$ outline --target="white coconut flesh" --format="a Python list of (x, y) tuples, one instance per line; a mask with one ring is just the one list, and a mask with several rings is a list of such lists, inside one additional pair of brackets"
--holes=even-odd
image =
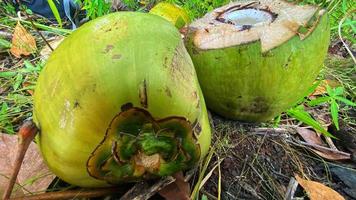
[[(195, 46), (202, 50), (215, 49), (219, 49), (249, 43), (255, 41), (260, 40), (261, 44), (262, 52), (268, 51), (283, 44), (294, 36), (299, 35), (301, 40), (307, 36), (298, 32), (300, 27), (305, 27), (314, 15), (318, 18), (324, 14), (325, 10), (319, 10), (316, 6), (302, 5), (297, 5), (279, 0), (260, 0), (258, 1), (244, 1), (234, 2), (219, 8), (209, 13), (202, 18), (195, 21), (188, 28), (194, 32), (193, 41)], [(309, 29), (312, 29), (317, 25), (318, 19), (314, 25)], [(309, 33), (313, 30), (307, 31)]]
[(231, 24), (235, 25), (237, 29), (244, 29), (249, 28), (255, 26), (260, 26), (264, 24), (268, 24), (272, 22), (273, 20), (273, 16), (268, 12), (261, 10), (248, 8), (248, 9), (237, 10), (225, 13), (223, 13), (221, 17), (218, 19), (224, 20)]

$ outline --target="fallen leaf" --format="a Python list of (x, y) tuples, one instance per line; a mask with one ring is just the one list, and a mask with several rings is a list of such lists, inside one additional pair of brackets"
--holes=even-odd
[[(319, 135), (315, 132), (309, 129), (305, 128), (297, 128), (297, 132), (307, 143), (312, 145), (316, 145), (328, 148)], [(315, 148), (311, 150), (313, 151), (322, 157), (331, 160), (346, 160), (350, 159), (350, 156), (347, 156), (346, 153), (339, 151), (328, 151), (328, 150), (316, 147), (313, 147)], [(334, 150), (332, 149), (330, 148), (330, 150)]]
[[(13, 196), (18, 196), (31, 193), (45, 192), (48, 187), (55, 177), (55, 176), (48, 168), (44, 162), (36, 144), (32, 142), (29, 147), (26, 154), (19, 173), (17, 179), (17, 183), (13, 191)], [(17, 146), (18, 142), (18, 138), (16, 135), (0, 134), (0, 195), (1, 197), (7, 184), (13, 168), (13, 164), (15, 160), (16, 156)]]
[(306, 180), (301, 178), (297, 175), (295, 177), (298, 182), (304, 189), (308, 195), (308, 196), (310, 199), (311, 200), (344, 200), (344, 197), (343, 197), (338, 193), (334, 190), (318, 182)]
[(33, 53), (37, 50), (35, 38), (22, 26), (20, 22), (18, 22), (14, 30), (14, 31), (12, 39), (12, 45), (10, 51), (15, 57), (20, 58), (22, 54), (23, 55), (27, 56)]
[[(25, 82), (22, 84), (23, 86), (24, 87), (32, 86), (33, 85), (29, 82)], [(29, 90), (25, 90), (32, 96), (33, 96), (34, 92), (35, 91), (28, 89)]]
[[(51, 40), (48, 41), (50, 45), (53, 49), (56, 49), (58, 46), (65, 38), (64, 36), (57, 36), (55, 37)], [(41, 51), (40, 53), (42, 61), (43, 60), (47, 60), (53, 51), (50, 49), (48, 45), (45, 45)]]
[(0, 89), (0, 94), (2, 94), (6, 92), (7, 88), (4, 87), (6, 86), (1, 86)]
[(322, 80), (321, 82), (315, 90), (310, 96), (315, 96), (322, 95), (327, 93), (326, 88), (327, 84), (328, 85), (332, 88), (334, 88), (341, 85), (340, 84), (338, 81), (334, 80), (326, 79), (327, 80)]
[(173, 176), (176, 180), (172, 183), (165, 187), (161, 190), (160, 189), (159, 194), (165, 198), (167, 200), (190, 200), (189, 194), (190, 196), (190, 190), (189, 183), (184, 180), (184, 177), (182, 172), (179, 172), (173, 175)]

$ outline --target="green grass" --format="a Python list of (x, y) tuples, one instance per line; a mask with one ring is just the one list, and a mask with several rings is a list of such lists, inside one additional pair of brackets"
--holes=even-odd
[(32, 116), (32, 98), (29, 91), (33, 91), (36, 79), (44, 64), (43, 62), (39, 61), (34, 61), (24, 60), (23, 64), (16, 67), (0, 71), (0, 89), (4, 91), (0, 95), (0, 115), (0, 132), (4, 132), (6, 133), (13, 134), (18, 127), (17, 127), (23, 120), (28, 118)]

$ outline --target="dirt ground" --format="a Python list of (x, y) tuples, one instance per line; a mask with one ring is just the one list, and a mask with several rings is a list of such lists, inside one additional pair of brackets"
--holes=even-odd
[[(300, 139), (295, 130), (296, 125), (282, 125), (278, 128), (261, 128), (262, 124), (248, 124), (235, 121), (230, 121), (214, 115), (213, 117), (215, 134), (214, 141), (217, 146), (217, 152), (210, 166), (211, 169), (217, 162), (217, 156), (224, 159), (221, 163), (221, 196), (223, 200), (244, 199), (282, 199), (285, 197), (288, 185), (292, 177), (296, 175), (316, 181), (320, 182), (334, 189), (347, 199), (356, 199), (356, 167), (355, 162), (351, 161), (343, 162), (329, 162), (311, 151), (310, 148), (298, 146), (296, 141)], [(209, 199), (216, 199), (218, 192), (218, 179), (219, 175), (218, 170), (215, 170), (209, 180), (203, 188), (202, 193), (206, 194)], [(301, 197), (305, 196), (300, 187), (296, 193), (296, 197)]]

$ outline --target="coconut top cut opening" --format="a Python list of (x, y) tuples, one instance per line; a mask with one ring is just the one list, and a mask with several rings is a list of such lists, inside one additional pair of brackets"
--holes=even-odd
[(241, 29), (245, 29), (250, 28), (255, 26), (259, 26), (270, 23), (274, 20), (272, 13), (262, 10), (248, 8), (248, 9), (235, 10), (235, 11), (224, 13), (217, 19), (223, 21), (221, 22), (229, 23), (234, 25), (238, 28)]
[[(318, 19), (326, 12), (323, 10), (318, 11), (318, 7), (306, 5), (302, 6), (279, 0), (260, 0), (258, 1), (244, 1), (234, 2), (219, 8), (209, 13), (202, 18), (195, 21), (189, 26), (189, 30), (194, 32), (193, 39), (194, 45), (200, 49), (206, 50), (209, 49), (217, 49), (249, 43), (255, 41), (260, 40), (261, 44), (262, 52), (270, 50), (284, 43), (297, 34), (302, 39), (307, 36), (298, 32), (300, 27), (307, 27), (309, 21), (316, 15)], [(309, 27), (311, 32), (313, 28), (317, 25), (318, 20), (316, 20), (313, 26)]]

